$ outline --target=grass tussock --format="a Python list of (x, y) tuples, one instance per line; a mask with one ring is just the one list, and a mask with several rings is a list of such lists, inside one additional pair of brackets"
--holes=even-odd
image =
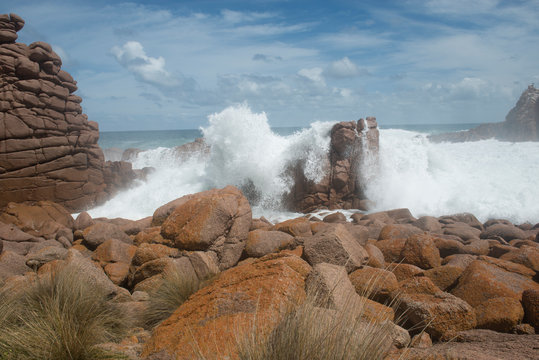
[(97, 286), (88, 283), (77, 267), (65, 266), (49, 274), (26, 284), (23, 288), (5, 288), (0, 291), (0, 360), (65, 360), (114, 359), (123, 358), (103, 351), (94, 345), (118, 340), (126, 333), (126, 318), (115, 304), (107, 301), (106, 293)]
[(167, 271), (164, 276), (160, 286), (153, 291), (151, 291), (147, 309), (144, 316), (144, 323), (147, 328), (153, 328), (166, 319), (194, 293), (207, 284), (211, 280), (201, 281), (196, 277), (186, 276), (178, 271)]
[(366, 301), (364, 297), (354, 297), (346, 300), (347, 306), (342, 310), (336, 310), (318, 306), (326, 302), (323, 298), (328, 296), (315, 291), (308, 292), (306, 301), (284, 315), (273, 330), (267, 335), (261, 334), (255, 320), (252, 328), (237, 339), (239, 360), (363, 360), (384, 359), (389, 352), (392, 342), (392, 324), (388, 322), (377, 322), (366, 320), (361, 314)]

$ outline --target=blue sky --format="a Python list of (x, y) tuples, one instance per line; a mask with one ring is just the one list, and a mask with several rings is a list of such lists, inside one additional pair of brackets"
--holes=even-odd
[(26, 26), (19, 33), (19, 40), (28, 44), (35, 41), (48, 41), (64, 61), (63, 69), (71, 73), (77, 81), (84, 111), (105, 130), (187, 129), (206, 124), (208, 115), (234, 104), (246, 102), (257, 112), (265, 111), (272, 126), (304, 126), (316, 120), (329, 121), (351, 120), (366, 116), (376, 116), (381, 124), (480, 122), (501, 121), (530, 82), (539, 83), (539, 1), (459, 0), (341, 1), (289, 1), (269, 0), (247, 1), (106, 1), (2, 0), (0, 13), (16, 12), (26, 20)]

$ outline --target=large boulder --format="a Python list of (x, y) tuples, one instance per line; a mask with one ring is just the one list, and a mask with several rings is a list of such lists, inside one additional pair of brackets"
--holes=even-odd
[(404, 263), (415, 265), (423, 269), (428, 269), (440, 266), (441, 262), (440, 253), (433, 240), (429, 235), (424, 234), (422, 235), (411, 235), (406, 241), (400, 255)]
[(95, 249), (106, 241), (110, 239), (114, 239), (118, 240), (127, 244), (132, 244), (133, 242), (131, 238), (118, 226), (111, 223), (99, 222), (85, 229), (83, 233), (83, 244), (90, 249)]
[(407, 326), (411, 326), (414, 329), (423, 329), (434, 339), (448, 340), (459, 331), (473, 329), (476, 325), (476, 318), (474, 309), (468, 303), (457, 297), (442, 291), (438, 288), (426, 277), (410, 279), (401, 284), (397, 303), (398, 309), (398, 313), (405, 316)]
[(508, 271), (501, 267), (489, 262), (481, 260), (474, 260), (463, 272), (456, 286), (450, 293), (464, 300), (475, 308), (490, 299), (501, 297), (508, 297), (513, 298), (519, 301), (522, 300), (522, 293), (528, 289), (539, 289), (539, 284), (531, 279), (520, 274)]
[(329, 227), (319, 232), (312, 236), (305, 239), (304, 244), (304, 251), (305, 257), (311, 265), (322, 263), (327, 263), (337, 265), (344, 266), (349, 273), (357, 269), (367, 263), (369, 256), (367, 252), (348, 231), (345, 226), (341, 224)]
[(268, 334), (286, 310), (291, 306), (302, 302), (305, 297), (305, 280), (311, 269), (309, 265), (297, 256), (282, 254), (271, 254), (252, 262), (243, 264), (224, 271), (213, 283), (194, 294), (169, 317), (154, 330), (152, 336), (145, 345), (142, 356), (160, 358), (172, 357), (176, 359), (189, 359), (198, 358), (197, 349), (203, 356), (211, 358), (215, 357), (222, 358), (230, 354), (234, 358), (237, 337), (247, 331), (251, 332), (256, 321), (260, 335)]
[(474, 308), (477, 320), (477, 328), (489, 329), (500, 332), (510, 332), (515, 326), (521, 322), (524, 316), (524, 310), (519, 300), (511, 297), (498, 297), (486, 300)]
[(165, 238), (171, 240), (176, 248), (184, 250), (199, 250), (203, 251), (210, 250), (218, 254), (221, 269), (229, 268), (237, 263), (244, 249), (251, 223), (251, 209), (247, 200), (239, 190), (231, 185), (223, 189), (214, 189), (195, 194), (190, 200), (180, 205), (166, 218), (161, 228), (161, 235)]
[(250, 231), (248, 237), (245, 249), (245, 255), (249, 257), (261, 257), (270, 253), (290, 248), (294, 246), (294, 237), (281, 231), (269, 231), (258, 229), (259, 230)]
[(60, 205), (49, 201), (41, 201), (34, 204), (10, 203), (5, 206), (2, 213), (0, 213), (0, 221), (13, 225), (24, 232), (29, 234), (34, 237), (40, 237), (48, 239), (55, 239), (57, 234), (62, 230), (66, 230), (70, 232), (74, 224), (74, 220), (68, 211)]

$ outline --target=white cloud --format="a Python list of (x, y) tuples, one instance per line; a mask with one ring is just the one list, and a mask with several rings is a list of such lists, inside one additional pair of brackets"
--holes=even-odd
[(316, 85), (318, 86), (325, 87), (326, 85), (325, 80), (323, 74), (323, 69), (318, 67), (314, 67), (314, 68), (307, 69), (305, 68), (298, 71), (298, 75), (310, 81)]
[(165, 59), (161, 56), (156, 58), (154, 57), (147, 56), (142, 45), (136, 41), (129, 41), (121, 47), (115, 46), (111, 49), (111, 52), (119, 63), (141, 80), (154, 85), (169, 87), (177, 86), (179, 83), (178, 79), (172, 76), (165, 68)]
[(422, 87), (426, 91), (432, 96), (438, 97), (442, 101), (476, 101), (481, 98), (486, 98), (492, 95), (493, 91), (493, 86), (483, 79), (472, 77), (466, 77), (457, 82), (441, 84), (437, 84), (429, 83)]
[(225, 9), (220, 12), (224, 21), (233, 24), (244, 22), (252, 22), (271, 18), (275, 16), (274, 14), (267, 12), (244, 12), (236, 11)]
[(253, 56), (252, 60), (255, 61), (260, 61), (269, 63), (272, 62), (278, 61), (282, 61), (284, 59), (280, 56), (275, 56), (258, 53), (254, 55)]
[(326, 69), (324, 73), (330, 76), (337, 78), (346, 78), (358, 76), (360, 73), (359, 68), (347, 57), (346, 57), (334, 62)]

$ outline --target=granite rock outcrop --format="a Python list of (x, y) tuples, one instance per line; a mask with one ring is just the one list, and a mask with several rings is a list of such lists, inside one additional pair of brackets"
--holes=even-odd
[[(12, 202), (37, 201), (54, 201), (73, 211), (79, 211), (104, 201), (110, 192), (125, 183), (124, 179), (133, 176), (129, 165), (115, 166), (111, 163), (105, 164), (103, 153), (97, 143), (99, 136), (98, 123), (88, 120), (81, 107), (82, 99), (73, 93), (77, 90), (77, 84), (70, 74), (61, 69), (62, 60), (49, 44), (40, 41), (30, 44), (16, 43), (17, 33), (24, 25), (24, 21), (16, 14), (0, 15), (0, 192), (0, 207)], [(114, 186), (108, 186), (104, 173), (108, 174), (109, 181)]]
[(326, 169), (326, 174), (318, 183), (305, 177), (305, 161), (300, 161), (290, 166), (288, 172), (294, 183), (286, 199), (289, 208), (295, 211), (310, 212), (320, 208), (336, 209), (341, 208), (345, 209), (362, 208), (362, 200), (367, 199), (362, 191), (361, 178), (358, 167), (365, 161), (371, 161), (377, 157), (379, 145), (379, 132), (377, 126), (376, 118), (372, 117), (349, 122), (341, 122), (334, 125), (331, 131), (331, 137), (330, 148), (326, 159), (322, 160), (320, 165)]
[(517, 103), (509, 112), (506, 117), (504, 122), (482, 124), (477, 127), (467, 131), (434, 135), (430, 136), (431, 140), (437, 142), (447, 141), (452, 142), (477, 141), (491, 138), (495, 138), (499, 140), (516, 142), (525, 141), (539, 141), (539, 90), (532, 84), (522, 93)]

